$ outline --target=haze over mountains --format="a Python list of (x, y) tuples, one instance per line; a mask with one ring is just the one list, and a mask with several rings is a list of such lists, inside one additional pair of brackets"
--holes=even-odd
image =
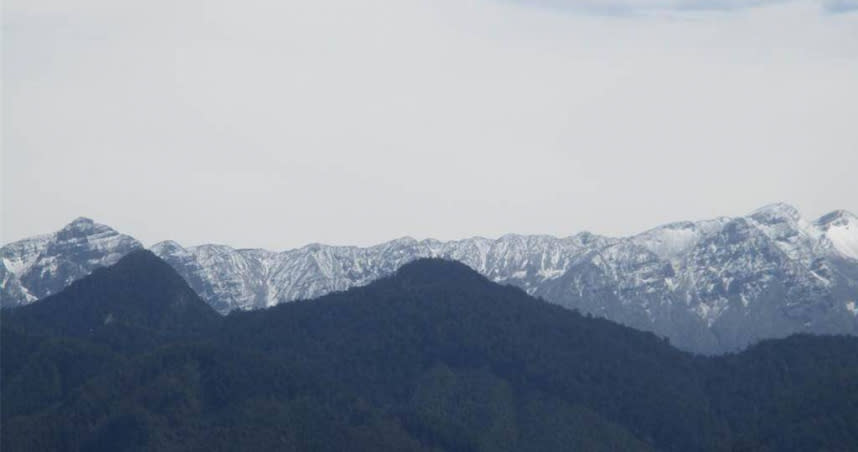
[[(440, 257), (462, 262), (495, 282), (513, 285), (547, 301), (667, 337), (676, 346), (693, 352), (718, 353), (740, 349), (761, 339), (783, 337), (799, 332), (822, 334), (858, 334), (858, 216), (840, 210), (813, 220), (804, 219), (791, 205), (775, 204), (761, 208), (747, 216), (668, 224), (631, 237), (613, 238), (584, 233), (568, 237), (506, 235), (498, 239), (474, 238), (446, 242), (402, 238), (368, 248), (315, 245), (279, 252), (214, 245), (184, 247), (172, 241), (157, 243), (150, 250), (170, 264), (205, 301), (222, 314), (238, 309), (253, 310), (361, 286), (394, 272), (405, 263), (424, 257)], [(56, 292), (99, 266), (110, 265), (129, 252), (142, 246), (137, 240), (81, 217), (56, 233), (7, 244), (2, 249), (0, 304), (5, 307), (23, 305)]]

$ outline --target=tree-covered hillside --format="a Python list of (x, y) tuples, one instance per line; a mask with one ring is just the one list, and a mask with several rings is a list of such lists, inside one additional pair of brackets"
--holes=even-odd
[(800, 336), (762, 343), (740, 354), (714, 358), (696, 357), (676, 350), (660, 338), (539, 301), (514, 288), (496, 285), (460, 263), (435, 260), (419, 260), (368, 286), (274, 308), (219, 317), (168, 266), (149, 252), (138, 250), (108, 269), (99, 270), (60, 293), (23, 308), (2, 312), (0, 355), (2, 362), (2, 450), (332, 450), (562, 451), (693, 450), (858, 450), (858, 338)]

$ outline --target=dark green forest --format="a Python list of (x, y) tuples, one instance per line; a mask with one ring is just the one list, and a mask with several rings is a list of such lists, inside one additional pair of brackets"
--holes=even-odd
[(763, 342), (741, 353), (717, 357), (698, 357), (676, 350), (662, 338), (574, 312), (531, 297), (519, 289), (494, 284), (462, 264), (438, 260), (419, 260), (368, 286), (263, 310), (219, 316), (165, 263), (147, 251), (134, 251), (112, 267), (98, 270), (59, 293), (27, 306), (2, 311), (0, 346), (0, 447), (3, 451), (274, 450), (303, 451), (636, 451), (858, 451), (858, 338), (799, 336)]

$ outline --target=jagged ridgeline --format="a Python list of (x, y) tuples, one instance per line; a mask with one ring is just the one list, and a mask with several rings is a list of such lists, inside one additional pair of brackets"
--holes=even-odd
[[(848, 212), (836, 211), (815, 220), (805, 220), (790, 206), (779, 204), (764, 207), (749, 216), (670, 224), (631, 237), (615, 239), (585, 233), (565, 238), (509, 235), (495, 240), (476, 238), (448, 242), (402, 239), (367, 248), (314, 245), (282, 252), (236, 249), (216, 244), (185, 248), (171, 241), (153, 245), (152, 251), (173, 266), (205, 301), (222, 314), (235, 310), (259, 309), (367, 284), (392, 273), (406, 263), (422, 257), (440, 257), (460, 261), (496, 282), (513, 285), (547, 301), (664, 336), (681, 349), (708, 354), (739, 350), (762, 339), (784, 337), (796, 333), (829, 334), (858, 334), (858, 219)], [(97, 267), (112, 264), (128, 252), (142, 246), (136, 240), (86, 219), (78, 219), (58, 233), (8, 244), (2, 248), (0, 306), (22, 305), (56, 292)]]
[(218, 316), (170, 266), (148, 251), (134, 251), (110, 268), (99, 270), (58, 293), (24, 307), (4, 311), (0, 328), (2, 451), (65, 450), (121, 451), (128, 450), (270, 450), (595, 451), (858, 450), (858, 337), (803, 335), (761, 343), (740, 354), (707, 359), (679, 351), (659, 337), (538, 300), (517, 288), (498, 285), (460, 263), (433, 259), (416, 261), (367, 286), (262, 310)]

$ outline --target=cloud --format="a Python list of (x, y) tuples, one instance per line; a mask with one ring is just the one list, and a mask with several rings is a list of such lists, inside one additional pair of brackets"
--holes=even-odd
[[(559, 9), (563, 9), (594, 13), (615, 15), (636, 14), (656, 12), (728, 11), (752, 8), (792, 2), (797, 0), (512, 0), (519, 2)], [(827, 12), (836, 13), (843, 13), (858, 10), (858, 0), (820, 0), (821, 7)]]
[(858, 0), (826, 0), (822, 2), (827, 11), (834, 13), (845, 13), (849, 12), (858, 11)]

